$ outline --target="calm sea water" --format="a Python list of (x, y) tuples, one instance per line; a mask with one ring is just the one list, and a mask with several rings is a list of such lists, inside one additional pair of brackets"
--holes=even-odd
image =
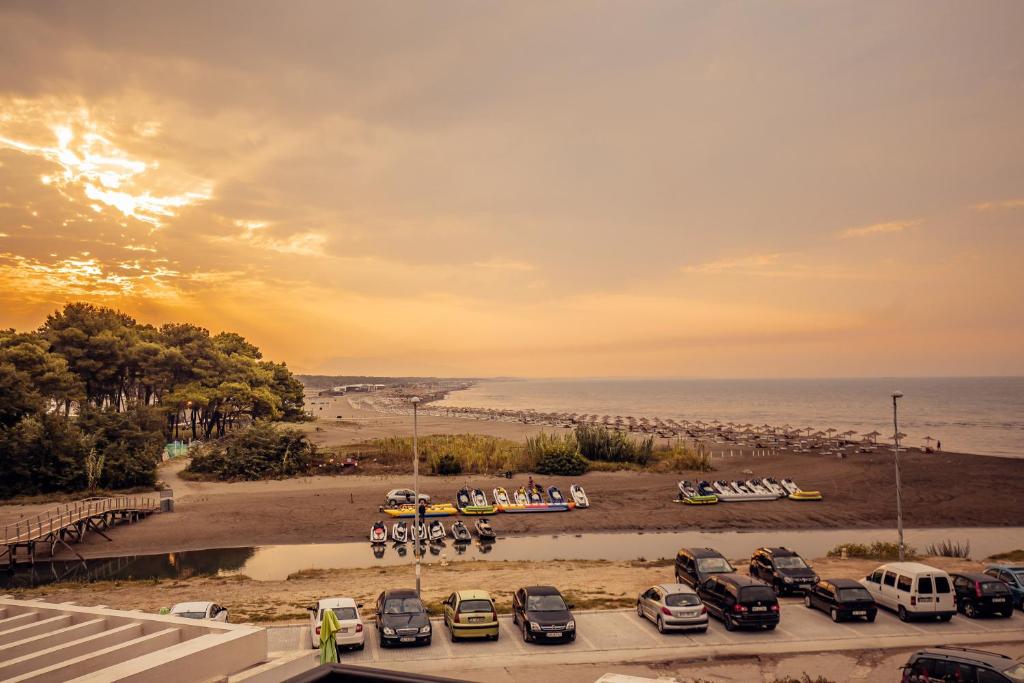
[(943, 450), (1024, 458), (1024, 377), (1004, 378), (882, 378), (854, 379), (730, 380), (537, 380), (488, 381), (452, 394), (439, 405), (489, 408), (534, 409), (544, 412), (569, 412), (624, 415), (760, 424), (852, 430), (862, 433), (876, 430), (887, 436), (893, 434), (891, 392), (898, 389), (906, 394), (900, 401), (900, 431), (909, 435), (906, 445), (919, 446), (926, 435), (941, 440)]

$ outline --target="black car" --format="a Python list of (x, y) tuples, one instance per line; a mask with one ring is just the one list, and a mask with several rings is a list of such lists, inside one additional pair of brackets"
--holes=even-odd
[(733, 573), (716, 575), (709, 578), (697, 589), (697, 593), (707, 608), (709, 613), (721, 620), (728, 632), (739, 628), (753, 627), (774, 630), (780, 620), (780, 610), (777, 597), (771, 587), (757, 579)]
[(375, 614), (378, 634), (381, 645), (386, 646), (397, 644), (414, 644), (431, 645), (432, 629), (428, 614), (414, 589), (397, 589), (382, 592), (376, 601)]
[(1014, 598), (1011, 590), (1004, 582), (983, 573), (951, 573), (956, 599), (956, 608), (970, 618), (974, 618), (985, 615), (997, 615), (1005, 617), (1011, 617), (1014, 609)]
[(684, 548), (678, 551), (675, 563), (675, 570), (676, 582), (686, 584), (697, 590), (709, 577), (717, 574), (732, 573), (736, 571), (725, 557), (715, 550), (710, 548)]
[(942, 646), (918, 651), (912, 655), (903, 669), (902, 683), (921, 683), (943, 681), (977, 681), (981, 683), (1019, 683), (1024, 680), (1024, 664), (1001, 654), (959, 647)]
[(814, 571), (795, 551), (782, 547), (764, 547), (758, 549), (751, 558), (749, 569), (750, 575), (771, 585), (778, 595), (796, 591), (806, 591), (818, 583), (819, 578)]
[(571, 612), (572, 606), (567, 604), (558, 589), (550, 586), (531, 586), (518, 589), (513, 596), (513, 623), (520, 627), (525, 642), (548, 641), (574, 641), (576, 636), (576, 624)]
[(874, 622), (877, 614), (877, 606), (873, 598), (860, 582), (850, 579), (831, 579), (820, 581), (814, 586), (804, 592), (804, 601), (807, 608), (819, 609), (829, 614), (835, 623), (845, 619), (863, 619), (869, 622)]

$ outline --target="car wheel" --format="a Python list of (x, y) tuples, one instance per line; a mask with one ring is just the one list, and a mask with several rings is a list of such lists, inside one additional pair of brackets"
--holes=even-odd
[(840, 615), (838, 611), (834, 608), (833, 607), (830, 611), (830, 615), (833, 621), (834, 622), (838, 623), (840, 620)]
[(522, 632), (523, 640), (526, 644), (530, 642), (530, 637), (527, 628), (526, 624), (524, 623), (521, 628), (522, 628)]
[(723, 623), (727, 631), (735, 631), (736, 627), (732, 620), (730, 616), (724, 616)]
[(1011, 609), (1005, 611), (1001, 613), (1001, 616), (1005, 618), (1011, 618), (1013, 615), (1013, 610)]
[(898, 617), (901, 621), (905, 622), (909, 621), (909, 615), (907, 611), (904, 606), (900, 605), (897, 612)]
[(943, 614), (945, 615), (940, 615), (938, 618), (940, 622), (948, 622), (952, 619), (952, 615), (950, 614)]
[(645, 614), (641, 604), (638, 600), (636, 607), (637, 613), (637, 615), (642, 618), (645, 618)]
[(360, 643), (354, 648), (358, 651), (363, 651), (365, 647), (365, 642), (361, 643)]
[(394, 499), (388, 499), (387, 503), (388, 503), (389, 507), (397, 507), (398, 505), (398, 501)]
[(869, 614), (866, 618), (867, 623), (872, 623), (875, 621), (876, 615), (874, 614)]
[(804, 603), (805, 607), (809, 609), (812, 608), (811, 599), (809, 595), (805, 595), (804, 598)]
[(969, 618), (977, 618), (978, 614), (977, 610), (974, 603), (968, 601), (964, 605), (963, 610), (965, 615)]
[(428, 638), (424, 640), (424, 646), (430, 646), (433, 638), (429, 637)]
[(777, 582), (773, 582), (772, 587), (774, 592), (776, 596), (781, 596), (782, 592), (782, 585)]
[(707, 633), (707, 627), (702, 627), (704, 628), (696, 629), (694, 632), (698, 634), (703, 634)]
[(777, 625), (775, 624), (770, 624), (765, 626), (765, 630), (771, 631), (775, 630), (775, 629)]
[(665, 628), (664, 623), (661, 617), (659, 616), (656, 621), (658, 632), (664, 634), (665, 632)]

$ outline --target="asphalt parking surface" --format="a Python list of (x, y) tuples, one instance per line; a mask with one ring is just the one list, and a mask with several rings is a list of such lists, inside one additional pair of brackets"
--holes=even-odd
[[(555, 663), (702, 658), (733, 655), (812, 652), (957, 644), (973, 644), (1024, 641), (1024, 614), (1017, 610), (1012, 618), (969, 619), (959, 614), (949, 622), (900, 622), (895, 615), (881, 609), (874, 623), (858, 622), (833, 623), (826, 613), (805, 608), (798, 597), (782, 600), (780, 625), (773, 631), (726, 631), (720, 622), (712, 618), (706, 634), (658, 633), (653, 623), (639, 617), (634, 610), (576, 612), (577, 638), (573, 643), (526, 644), (509, 616), (499, 618), (500, 640), (452, 642), (442, 621), (434, 620), (434, 633), (431, 646), (380, 648), (374, 625), (368, 623), (365, 650), (341, 654), (345, 663), (421, 671), (465, 670), (493, 666), (497, 659), (513, 666), (518, 661), (536, 663), (539, 658)], [(269, 627), (268, 642), (270, 651), (312, 650), (308, 626)]]

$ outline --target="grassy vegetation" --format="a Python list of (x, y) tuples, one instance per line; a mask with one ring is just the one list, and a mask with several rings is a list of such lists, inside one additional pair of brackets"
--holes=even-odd
[(649, 464), (653, 458), (654, 448), (654, 437), (647, 437), (639, 441), (632, 439), (627, 433), (596, 426), (577, 426), (574, 433), (580, 455), (590, 461), (596, 461), (622, 463), (630, 463), (641, 466)]
[(994, 561), (1015, 562), (1024, 562), (1024, 548), (1010, 551), (993, 555), (989, 559)]
[[(828, 551), (827, 558), (842, 558), (844, 549), (847, 557), (854, 559), (866, 559), (882, 561), (889, 561), (898, 560), (899, 556), (898, 545), (894, 543), (875, 541), (869, 545), (853, 543), (841, 544)], [(904, 559), (909, 560), (915, 559), (919, 556), (916, 549), (910, 546), (904, 546)]]
[[(482, 474), (509, 471), (518, 472), (527, 471), (528, 465), (524, 445), (507, 439), (477, 434), (459, 434), (455, 435), (429, 435), (418, 439), (419, 458), (426, 471), (435, 474), (441, 474), (445, 462), (457, 461), (459, 473)], [(412, 471), (412, 437), (387, 437), (343, 448), (342, 455), (375, 462), (398, 471)]]
[(936, 544), (930, 544), (924, 548), (926, 556), (947, 557), (965, 559), (970, 559), (970, 541), (963, 542), (948, 540), (948, 539)]
[(541, 474), (560, 475), (577, 475), (585, 473), (589, 468), (589, 462), (579, 453), (579, 445), (574, 434), (559, 435), (542, 432), (534, 437), (528, 437), (526, 442), (525, 453), (531, 466), (531, 470)]

